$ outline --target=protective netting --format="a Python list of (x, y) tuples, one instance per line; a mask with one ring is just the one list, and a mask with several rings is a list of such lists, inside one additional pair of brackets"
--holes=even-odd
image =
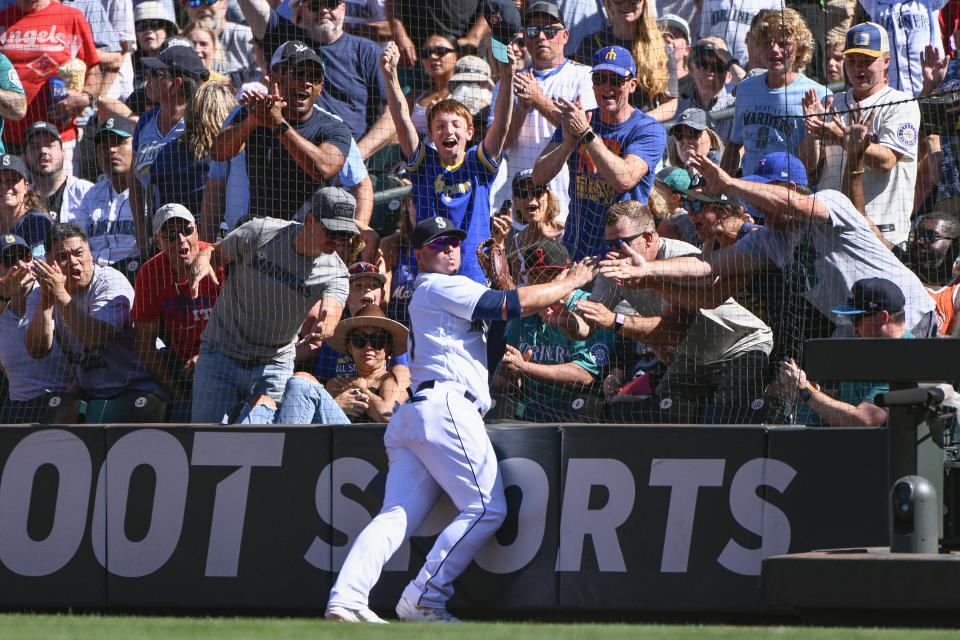
[[(536, 313), (508, 321), (475, 323), (487, 335), (491, 420), (545, 422), (878, 424), (885, 416), (869, 403), (883, 387), (847, 383), (824, 389), (804, 374), (804, 340), (837, 336), (920, 337), (953, 335), (958, 244), (960, 68), (955, 61), (953, 8), (929, 9), (919, 3), (734, 1), (480, 2), (476, 0), (309, 0), (269, 4), (264, 0), (38, 2), (12, 4), (0, 14), (0, 101), (6, 154), (0, 157), (2, 251), (0, 357), (7, 383), (1, 423), (99, 421), (380, 422), (417, 391), (405, 345), (418, 266), (411, 233), (417, 222), (442, 214), (463, 232), (460, 274), (495, 287), (546, 285), (583, 260), (604, 260), (597, 278)], [(499, 273), (481, 268), (475, 250), (488, 237), (503, 249)]]

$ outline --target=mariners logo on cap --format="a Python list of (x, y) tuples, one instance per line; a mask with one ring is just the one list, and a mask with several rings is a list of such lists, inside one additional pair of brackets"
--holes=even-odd
[(5, 166), (9, 166), (11, 161), (10, 162), (10, 158), (8, 155), (4, 155), (2, 159), (2, 165)]
[(616, 51), (612, 49), (610, 49), (605, 55), (605, 59), (608, 60), (616, 60)]
[(445, 228), (447, 226), (445, 221), (442, 217), (438, 217), (434, 220), (436, 220), (436, 226), (441, 229)]
[(692, 115), (692, 114), (689, 110), (685, 110), (681, 115), (681, 119), (684, 120), (689, 119)]
[(104, 127), (109, 129), (114, 127), (115, 122), (113, 118), (109, 118), (104, 124)]
[(864, 31), (861, 31), (854, 34), (853, 43), (856, 46), (870, 46), (870, 34)]

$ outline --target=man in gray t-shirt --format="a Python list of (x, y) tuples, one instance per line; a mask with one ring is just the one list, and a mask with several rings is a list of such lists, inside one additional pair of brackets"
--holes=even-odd
[(215, 270), (222, 266), (228, 267), (228, 275), (204, 332), (193, 384), (193, 423), (223, 422), (238, 405), (252, 396), (267, 395), (279, 401), (293, 368), (296, 344), (300, 330), (320, 341), (331, 335), (340, 318), (349, 288), (348, 270), (336, 252), (336, 247), (358, 231), (354, 219), (356, 203), (352, 195), (338, 188), (323, 187), (310, 200), (310, 213), (302, 223), (266, 218), (255, 219), (237, 228), (221, 241), (202, 250), (194, 263), (191, 286), (196, 287), (205, 275), (216, 279)]
[[(678, 416), (688, 421), (729, 422), (756, 422), (761, 418), (767, 361), (773, 345), (772, 332), (762, 321), (732, 299), (697, 302), (702, 308), (694, 308), (682, 313), (671, 312), (657, 293), (647, 289), (623, 289), (612, 279), (601, 276), (595, 280), (590, 300), (577, 303), (586, 320), (596, 327), (612, 330), (628, 338), (642, 340), (660, 357), (670, 362), (667, 372), (656, 389), (658, 395), (685, 404), (675, 409)], [(625, 256), (628, 250), (638, 253), (648, 260), (657, 261), (680, 256), (696, 255), (701, 252), (689, 243), (658, 237), (651, 211), (636, 201), (625, 201), (612, 206), (607, 214), (605, 235), (611, 250)]]
[(134, 289), (119, 271), (94, 264), (87, 237), (82, 227), (73, 222), (55, 226), (46, 239), (47, 262), (34, 260), (34, 271), (40, 286), (31, 293), (31, 299), (37, 306), (24, 338), (27, 351), (35, 358), (44, 357), (53, 350), (56, 342), (72, 369), (84, 397), (101, 399), (114, 398), (127, 391), (150, 392), (162, 397), (166, 396), (140, 362), (136, 354), (131, 312)]
[(695, 154), (692, 162), (706, 180), (708, 193), (729, 193), (746, 201), (766, 216), (766, 227), (748, 234), (732, 246), (702, 256), (646, 263), (642, 260), (611, 261), (600, 270), (610, 277), (634, 279), (641, 285), (685, 283), (695, 280), (723, 279), (754, 273), (772, 264), (781, 269), (789, 280), (801, 283), (806, 300), (827, 317), (831, 308), (844, 303), (854, 282), (862, 278), (881, 277), (894, 282), (904, 294), (906, 325), (916, 337), (931, 337), (935, 330), (933, 301), (917, 277), (886, 248), (881, 244), (863, 217), (842, 193), (829, 190), (811, 194), (805, 186), (805, 170), (799, 159), (784, 153), (773, 153), (760, 160), (757, 173), (741, 180), (733, 178), (703, 155)]

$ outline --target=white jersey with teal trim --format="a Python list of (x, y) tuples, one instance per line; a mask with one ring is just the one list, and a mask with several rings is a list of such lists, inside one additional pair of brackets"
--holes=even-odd
[(488, 289), (467, 277), (434, 273), (420, 273), (416, 279), (415, 288), (408, 308), (411, 328), (408, 340), (409, 361), (413, 390), (422, 382), (430, 380), (458, 382), (476, 396), (478, 407), (485, 412), (491, 405), (488, 383), (486, 339), (482, 322), (471, 320), (477, 302)]

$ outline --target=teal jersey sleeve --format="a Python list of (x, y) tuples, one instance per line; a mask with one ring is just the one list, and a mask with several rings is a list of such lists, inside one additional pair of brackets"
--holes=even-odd
[(25, 91), (17, 73), (9, 59), (4, 55), (0, 53), (0, 89), (18, 92), (25, 95)]

